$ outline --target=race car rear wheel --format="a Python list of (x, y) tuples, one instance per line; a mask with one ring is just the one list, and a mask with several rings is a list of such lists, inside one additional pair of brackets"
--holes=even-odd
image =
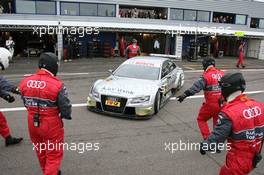
[(159, 90), (156, 94), (154, 107), (154, 111), (155, 113), (153, 114), (157, 114), (159, 111), (160, 109), (161, 95)]

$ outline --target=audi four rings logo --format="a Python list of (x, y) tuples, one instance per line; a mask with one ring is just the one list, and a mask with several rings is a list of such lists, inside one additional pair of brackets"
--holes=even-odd
[(249, 109), (244, 110), (243, 112), (243, 116), (247, 119), (249, 119), (257, 117), (261, 115), (262, 113), (261, 108), (257, 106), (254, 107)]
[(220, 80), (222, 77), (222, 75), (220, 74), (212, 74), (212, 78), (215, 79)]
[(30, 80), (27, 82), (27, 87), (29, 88), (44, 89), (46, 86), (46, 82), (44, 81)]

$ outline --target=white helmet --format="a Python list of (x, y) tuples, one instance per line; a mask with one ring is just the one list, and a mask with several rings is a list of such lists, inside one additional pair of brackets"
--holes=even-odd
[(6, 48), (0, 47), (0, 69), (4, 70), (4, 69), (8, 68), (9, 64), (9, 59), (11, 58), (11, 54)]

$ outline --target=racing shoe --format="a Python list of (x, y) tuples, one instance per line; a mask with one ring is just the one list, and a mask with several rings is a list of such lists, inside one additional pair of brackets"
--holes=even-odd
[(23, 139), (24, 138), (17, 138), (10, 136), (8, 136), (5, 141), (5, 146), (7, 147), (11, 145), (19, 144)]

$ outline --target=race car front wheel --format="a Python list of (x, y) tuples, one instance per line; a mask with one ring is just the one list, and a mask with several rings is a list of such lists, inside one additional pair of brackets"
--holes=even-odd
[(1, 70), (5, 70), (5, 69), (4, 65), (0, 62), (0, 66)]
[(159, 111), (160, 109), (161, 95), (159, 90), (156, 94), (154, 108), (155, 111), (154, 111), (156, 115)]

